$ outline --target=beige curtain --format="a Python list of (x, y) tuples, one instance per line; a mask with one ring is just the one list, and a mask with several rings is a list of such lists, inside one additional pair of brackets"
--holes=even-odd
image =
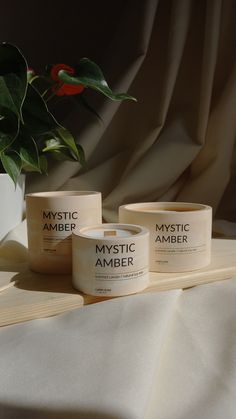
[[(84, 148), (87, 159), (86, 171), (74, 163), (65, 162), (53, 166), (48, 177), (32, 175), (28, 177), (27, 191), (62, 189), (70, 190), (100, 190), (103, 194), (104, 217), (106, 221), (116, 221), (118, 205), (130, 202), (147, 201), (180, 201), (199, 202), (212, 205), (217, 216), (236, 222), (236, 156), (235, 149), (236, 127), (236, 40), (235, 32), (236, 16), (236, 0), (143, 0), (120, 2), (119, 13), (115, 15), (112, 7), (105, 9), (106, 2), (100, 1), (101, 9), (110, 23), (109, 14), (113, 13), (114, 24), (107, 28), (105, 49), (99, 47), (98, 61), (113, 89), (117, 91), (126, 91), (138, 98), (138, 102), (114, 103), (91, 94), (90, 98), (103, 119), (104, 123), (100, 124), (91, 116), (77, 108), (71, 110), (64, 123), (76, 133), (79, 142)], [(92, 42), (99, 44), (99, 32)]]

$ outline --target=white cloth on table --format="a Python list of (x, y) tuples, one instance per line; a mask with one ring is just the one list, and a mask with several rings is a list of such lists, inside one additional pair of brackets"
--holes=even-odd
[(113, 300), (74, 310), (70, 312), (53, 318), (36, 320), (17, 325), (5, 327), (0, 330), (0, 418), (7, 418), (81, 418), (140, 419), (144, 417), (158, 359), (168, 328), (176, 301), (182, 291), (172, 291), (150, 295), (138, 295)]
[[(42, 319), (0, 328), (0, 419), (195, 419), (236, 419), (235, 399), (236, 387), (236, 278), (231, 279), (193, 288), (184, 291), (180, 290), (124, 297), (77, 309), (53, 318)], [(10, 233), (0, 248), (0, 267), (16, 264), (18, 268), (24, 265), (27, 257), (25, 227), (23, 224)], [(1, 294), (0, 296), (0, 316), (1, 314)]]
[(163, 347), (163, 354), (161, 366), (156, 372), (147, 418), (154, 419), (236, 419), (236, 405), (235, 401), (236, 393), (236, 278), (233, 279), (197, 287), (184, 291), (176, 304), (172, 322)]
[(0, 418), (49, 418), (130, 419), (201, 419), (234, 419), (236, 415), (235, 401), (236, 385), (236, 281), (233, 279), (193, 288), (185, 291), (175, 291), (126, 297), (97, 304), (80, 309), (52, 318), (33, 321), (18, 325), (5, 327), (0, 330)]

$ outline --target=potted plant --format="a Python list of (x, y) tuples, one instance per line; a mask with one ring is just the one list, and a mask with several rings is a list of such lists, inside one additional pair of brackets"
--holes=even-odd
[[(85, 160), (83, 149), (75, 140), (72, 133), (59, 123), (50, 110), (49, 105), (55, 98), (73, 96), (73, 98), (82, 97), (84, 90), (90, 88), (113, 100), (137, 100), (124, 93), (114, 93), (108, 85), (100, 68), (92, 61), (83, 57), (74, 67), (66, 64), (57, 64), (48, 66), (43, 74), (36, 74), (30, 69), (24, 56), (16, 46), (6, 43), (0, 43), (0, 174), (0, 186), (3, 178), (8, 181), (5, 192), (0, 191), (1, 197), (5, 196), (6, 209), (15, 208), (15, 203), (8, 204), (10, 188), (14, 192), (18, 202), (20, 194), (23, 198), (23, 187), (19, 187), (20, 174), (30, 171), (41, 173), (47, 173), (48, 165), (48, 158), (75, 160), (83, 164)], [(0, 233), (0, 238), (19, 221), (19, 215), (17, 220), (13, 220), (13, 215), (8, 210), (5, 214), (1, 214), (2, 223), (5, 227), (4, 232)], [(6, 223), (7, 213), (13, 225), (7, 228)], [(87, 106), (84, 97), (82, 102)], [(19, 214), (22, 210), (20, 205)]]

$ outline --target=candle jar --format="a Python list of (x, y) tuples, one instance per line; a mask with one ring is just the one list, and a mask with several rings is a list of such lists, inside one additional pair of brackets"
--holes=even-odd
[(70, 273), (72, 269), (72, 249), (71, 234), (77, 228), (86, 225), (102, 222), (101, 193), (92, 191), (57, 191), (53, 192), (43, 192), (28, 194), (26, 196), (26, 211), (29, 255), (29, 265), (31, 270), (42, 273)]
[(149, 233), (147, 229), (139, 226), (127, 224), (101, 224), (82, 228), (78, 231), (73, 232), (72, 238), (73, 246), (73, 283), (74, 287), (86, 294), (109, 297), (126, 295), (138, 292), (146, 288), (149, 280)]
[(150, 270), (156, 272), (179, 272), (190, 271), (203, 268), (210, 263), (211, 253), (212, 208), (207, 205), (177, 202), (151, 202), (147, 203), (139, 203), (123, 205), (119, 209), (119, 222), (132, 223), (143, 225), (150, 230)]

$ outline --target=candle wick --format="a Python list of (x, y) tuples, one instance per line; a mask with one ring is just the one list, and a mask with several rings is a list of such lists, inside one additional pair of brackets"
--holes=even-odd
[(117, 234), (118, 233), (114, 230), (105, 230), (104, 233), (104, 237), (107, 236), (116, 236)]

